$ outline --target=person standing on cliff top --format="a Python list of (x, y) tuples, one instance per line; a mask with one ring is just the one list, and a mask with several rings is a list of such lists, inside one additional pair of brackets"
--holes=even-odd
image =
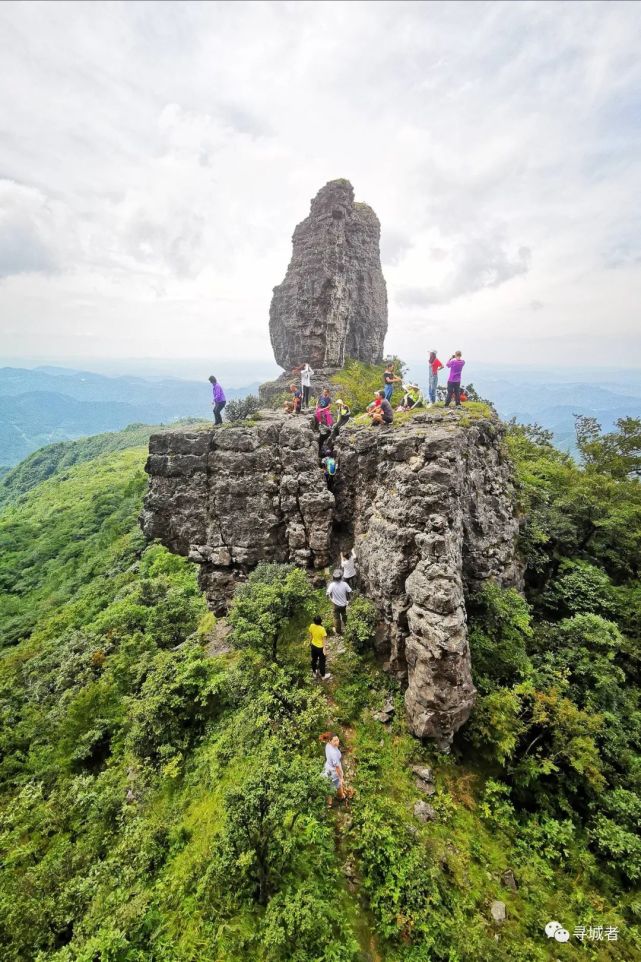
[(384, 374), (384, 397), (389, 402), (392, 396), (395, 383), (401, 383), (401, 378), (395, 375), (393, 362), (387, 365)]
[(302, 404), (303, 408), (308, 409), (309, 407), (311, 386), (311, 378), (314, 374), (314, 371), (307, 362), (302, 365), (294, 369), (294, 373), (299, 373), (301, 378), (302, 400)]
[(213, 399), (212, 401), (214, 417), (214, 425), (220, 425), (223, 423), (221, 413), (226, 404), (226, 398), (223, 390), (221, 386), (217, 381), (216, 377), (212, 375), (208, 379), (211, 384), (213, 389)]
[(456, 351), (448, 361), (446, 365), (450, 372), (447, 384), (447, 394), (445, 403), (445, 407), (449, 407), (452, 398), (454, 398), (456, 407), (461, 407), (460, 391), (461, 387), (461, 375), (465, 362), (462, 358), (462, 351)]
[(429, 370), (429, 375), (428, 392), (430, 405), (436, 402), (438, 382), (438, 371), (444, 367), (438, 358), (436, 350), (431, 350), (429, 356), (428, 362)]

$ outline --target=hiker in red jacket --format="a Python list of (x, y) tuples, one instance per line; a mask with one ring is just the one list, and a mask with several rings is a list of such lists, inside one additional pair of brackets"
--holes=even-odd
[(428, 387), (429, 403), (433, 405), (436, 401), (438, 382), (438, 371), (443, 368), (443, 365), (437, 357), (437, 353), (436, 350), (431, 350), (429, 356), (428, 362), (429, 370), (429, 383)]

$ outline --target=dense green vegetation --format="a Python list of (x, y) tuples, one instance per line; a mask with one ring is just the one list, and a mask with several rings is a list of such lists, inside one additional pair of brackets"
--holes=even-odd
[[(371, 655), (375, 617), (365, 598), (354, 605), (348, 638), (330, 646), (331, 681), (324, 686), (310, 679), (306, 630), (312, 613), (331, 624), (327, 601), (296, 568), (260, 565), (233, 602), (233, 651), (209, 658), (206, 644), (216, 627), (196, 586), (194, 567), (157, 545), (145, 546), (136, 524), (145, 483), (143, 447), (98, 452), (21, 494), (0, 514), (0, 634), (4, 648), (0, 662), (0, 961), (5, 962), (366, 962), (537, 962), (549, 959), (641, 960), (640, 844), (639, 683), (641, 493), (634, 472), (634, 428), (629, 424), (614, 437), (593, 430), (579, 436), (587, 460), (583, 469), (555, 450), (540, 429), (512, 427), (507, 442), (519, 472), (527, 597), (491, 585), (472, 602), (471, 639), (479, 703), (448, 756), (410, 738), (403, 723), (401, 693)], [(327, 809), (320, 732), (338, 730), (355, 798), (348, 809)], [(573, 933), (577, 925), (618, 927), (618, 940), (548, 942), (543, 927), (555, 918)], [(422, 797), (409, 766), (428, 763), (435, 772), (434, 821), (418, 823), (412, 805)], [(397, 708), (392, 724), (382, 726), (371, 714), (391, 699)], [(507, 920), (497, 925), (489, 914), (493, 898), (507, 903)]]
[(204, 423), (199, 419), (187, 418), (173, 423), (169, 426), (152, 426), (145, 424), (132, 424), (121, 431), (110, 432), (76, 440), (60, 442), (40, 448), (13, 468), (6, 470), (0, 477), (0, 505), (16, 498), (30, 490), (41, 482), (73, 466), (93, 459), (110, 451), (119, 451), (146, 444), (151, 434), (169, 430), (175, 430), (183, 426), (197, 426)]

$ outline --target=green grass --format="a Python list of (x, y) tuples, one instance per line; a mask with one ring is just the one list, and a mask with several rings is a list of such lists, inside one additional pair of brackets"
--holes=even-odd
[[(138, 528), (145, 448), (108, 453), (65, 469), (22, 496), (0, 514), (1, 579), (0, 632), (8, 645), (0, 655), (0, 819), (4, 852), (0, 873), (0, 961), (5, 962), (303, 962), (336, 962), (551, 962), (557, 958), (623, 962), (641, 959), (641, 944), (633, 923), (641, 914), (634, 890), (624, 891), (589, 851), (582, 831), (576, 828), (560, 850), (535, 831), (541, 811), (517, 811), (496, 786), (497, 769), (471, 752), (442, 755), (413, 738), (406, 729), (400, 686), (382, 670), (372, 651), (361, 655), (331, 638), (328, 666), (333, 678), (323, 685), (310, 679), (307, 625), (316, 612), (331, 629), (331, 606), (322, 589), (285, 624), (278, 651), (289, 681), (278, 697), (304, 699), (288, 725), (279, 723), (269, 681), (260, 681), (261, 661), (245, 651), (203, 660), (199, 651), (210, 620), (197, 587), (195, 567), (155, 545), (145, 549)], [(295, 779), (301, 765), (320, 772), (324, 758), (317, 732), (336, 729), (344, 745), (346, 770), (356, 794), (349, 810), (326, 811), (322, 799), (302, 805), (307, 821), (294, 833), (298, 851), (281, 888), (283, 913), (306, 885), (317, 893), (316, 912), (335, 908), (341, 923), (324, 930), (325, 946), (302, 960), (291, 943), (268, 943), (270, 908), (240, 900), (212, 874), (228, 827), (227, 792), (252, 778), (265, 747), (289, 746), (279, 761)], [(620, 941), (561, 945), (544, 937), (544, 924), (558, 918), (572, 933), (576, 924), (618, 925)], [(435, 773), (435, 821), (422, 825), (413, 815), (414, 802), (424, 797), (415, 785), (411, 764), (429, 764)], [(392, 724), (382, 725), (371, 716), (390, 697), (397, 707)], [(507, 903), (507, 921), (497, 928), (488, 911), (493, 898)], [(484, 406), (470, 403), (463, 417), (486, 417)], [(514, 893), (501, 877), (509, 867), (519, 883)], [(294, 932), (300, 934), (310, 918), (294, 914)]]

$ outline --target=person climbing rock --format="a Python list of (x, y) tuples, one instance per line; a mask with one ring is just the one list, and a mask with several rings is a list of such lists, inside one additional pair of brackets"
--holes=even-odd
[(347, 404), (341, 399), (337, 399), (335, 403), (336, 405), (338, 419), (335, 425), (334, 425), (332, 433), (334, 437), (338, 436), (340, 429), (350, 418), (351, 414), (351, 410)]
[[(344, 783), (344, 775), (342, 765), (342, 754), (339, 747), (340, 741), (337, 735), (329, 733), (325, 733), (319, 737), (321, 742), (325, 742), (325, 763), (323, 771), (323, 775), (330, 781), (335, 791), (336, 797), (341, 801), (345, 798)], [(333, 807), (333, 799), (330, 795), (327, 800), (328, 807)]]
[(322, 394), (318, 400), (315, 415), (316, 420), (318, 424), (325, 424), (326, 426), (331, 428), (333, 424), (333, 419), (331, 413), (331, 396), (328, 388), (324, 388)]
[(333, 492), (336, 475), (338, 468), (338, 464), (332, 448), (322, 459), (321, 464), (324, 470), (327, 486), (329, 491)]
[(343, 580), (343, 574), (342, 569), (336, 569), (333, 574), (333, 579), (328, 585), (326, 593), (333, 603), (334, 617), (334, 625), (336, 634), (342, 635), (343, 629), (347, 623), (347, 608), (352, 590), (350, 586)]
[(356, 565), (357, 557), (353, 547), (348, 555), (341, 553), (341, 566), (343, 573), (343, 579), (349, 586), (353, 590), (355, 586), (357, 574)]
[(217, 381), (216, 377), (212, 375), (208, 380), (212, 384), (213, 392), (213, 400), (212, 400), (214, 419), (214, 424), (219, 425), (223, 423), (221, 414), (226, 404), (226, 398), (223, 390), (221, 386)]
[(450, 358), (446, 365), (450, 371), (447, 384), (447, 394), (445, 404), (448, 408), (453, 398), (457, 407), (461, 405), (460, 395), (461, 381), (461, 373), (465, 363), (462, 357), (461, 351), (456, 351)]
[(429, 369), (428, 384), (428, 389), (429, 403), (434, 404), (437, 398), (438, 378), (439, 370), (444, 367), (438, 358), (436, 350), (432, 350), (429, 355), (428, 362)]
[(395, 383), (401, 383), (401, 378), (395, 375), (393, 364), (388, 364), (384, 373), (384, 396), (387, 401), (391, 401)]
[(310, 643), (311, 659), (311, 667), (314, 677), (319, 677), (325, 681), (331, 678), (331, 674), (326, 672), (326, 643), (327, 633), (325, 629), (322, 625), (322, 619), (317, 615), (313, 620), (308, 629), (308, 635)]
[(293, 373), (299, 373), (301, 379), (302, 405), (305, 409), (309, 408), (311, 385), (311, 379), (314, 374), (314, 371), (307, 362), (299, 367), (294, 369)]
[(332, 429), (321, 423), (318, 428), (319, 460), (333, 453), (333, 438)]

